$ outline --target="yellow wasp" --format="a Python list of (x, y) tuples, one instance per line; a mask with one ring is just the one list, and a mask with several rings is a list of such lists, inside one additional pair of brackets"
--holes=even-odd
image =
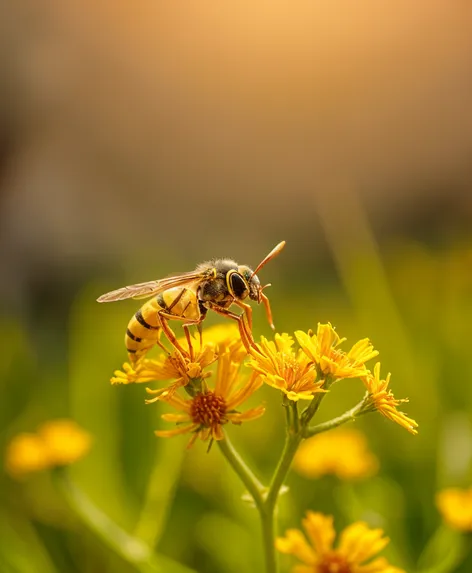
[[(256, 273), (268, 262), (278, 255), (286, 244), (283, 240), (264, 258), (254, 271), (247, 266), (241, 265), (230, 259), (216, 259), (201, 264), (193, 271), (172, 276), (163, 279), (127, 286), (100, 296), (97, 302), (111, 302), (131, 298), (136, 299), (154, 297), (141, 307), (131, 319), (128, 325), (125, 337), (125, 343), (131, 362), (135, 362), (155, 344), (160, 344), (159, 340), (161, 332), (165, 334), (173, 346), (182, 351), (174, 333), (166, 323), (170, 320), (181, 320), (190, 349), (191, 347), (190, 336), (188, 326), (194, 324), (199, 328), (209, 309), (219, 314), (238, 321), (241, 337), (246, 347), (253, 344), (252, 333), (252, 308), (243, 301), (248, 297), (259, 304), (264, 303), (269, 324), (274, 328), (269, 301), (263, 291), (269, 284), (262, 287)], [(228, 308), (234, 303), (244, 310), (241, 315), (231, 312)]]

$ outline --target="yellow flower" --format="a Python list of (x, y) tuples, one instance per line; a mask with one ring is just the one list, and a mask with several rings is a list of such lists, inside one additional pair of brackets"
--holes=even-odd
[(13, 477), (18, 477), (33, 472), (43, 470), (49, 466), (49, 461), (45, 453), (44, 443), (40, 437), (33, 433), (22, 433), (15, 436), (8, 445), (5, 458), (5, 470)]
[(370, 395), (366, 410), (367, 411), (370, 401), (370, 408), (377, 410), (387, 418), (403, 427), (413, 434), (419, 433), (416, 429), (418, 425), (416, 421), (410, 418), (405, 414), (397, 410), (397, 406), (408, 401), (408, 399), (395, 399), (394, 395), (388, 387), (390, 380), (390, 372), (384, 381), (380, 379), (380, 363), (376, 363), (373, 374), (369, 372), (366, 376), (361, 377)]
[(38, 433), (46, 445), (49, 459), (56, 465), (67, 465), (81, 458), (89, 451), (91, 444), (91, 436), (81, 428), (75, 421), (67, 419), (59, 419), (46, 422), (38, 428)]
[(404, 571), (389, 564), (385, 558), (378, 557), (366, 563), (382, 550), (389, 542), (388, 538), (383, 536), (382, 529), (370, 529), (364, 522), (357, 522), (347, 527), (341, 534), (337, 548), (333, 548), (335, 533), (333, 525), (333, 517), (309, 511), (306, 517), (302, 522), (309, 542), (300, 530), (294, 529), (287, 530), (285, 537), (277, 538), (276, 547), (280, 552), (293, 555), (302, 563), (292, 568), (292, 573), (404, 573)]
[(150, 403), (157, 401), (167, 402), (181, 413), (162, 415), (163, 420), (179, 424), (179, 428), (154, 432), (158, 437), (170, 437), (186, 433), (194, 433), (188, 446), (190, 447), (198, 437), (204, 441), (210, 439), (220, 440), (224, 438), (222, 426), (227, 423), (240, 424), (244, 421), (253, 420), (263, 415), (265, 408), (261, 406), (248, 410), (243, 413), (235, 410), (263, 384), (257, 374), (253, 374), (243, 386), (239, 385), (239, 372), (241, 364), (239, 347), (233, 345), (225, 349), (219, 357), (215, 383), (211, 391), (204, 382), (201, 391), (197, 392), (192, 398), (184, 399), (176, 393), (147, 390), (151, 394), (160, 394), (146, 402)]
[(436, 504), (445, 522), (451, 527), (460, 531), (467, 532), (472, 532), (472, 487), (468, 489), (451, 488), (445, 489), (437, 493), (436, 498)]
[(269, 341), (265, 338), (261, 337), (261, 343), (250, 349), (251, 360), (249, 364), (257, 373), (261, 374), (265, 383), (282, 391), (291, 400), (296, 401), (300, 399), (312, 400), (315, 392), (326, 392), (321, 388), (325, 380), (316, 381), (316, 367), (300, 348), (295, 352), (292, 347), (294, 343), (293, 338), (287, 334), (282, 334), (275, 334), (275, 341)]
[(83, 457), (89, 451), (91, 444), (91, 436), (77, 425), (74, 421), (65, 419), (51, 420), (39, 427), (37, 433), (21, 433), (13, 438), (7, 448), (5, 462), (7, 472), (13, 477), (21, 477), (29, 473), (56, 466), (68, 465)]
[(366, 362), (378, 355), (378, 351), (374, 350), (368, 338), (363, 339), (357, 342), (347, 353), (338, 348), (346, 339), (341, 339), (335, 331), (330, 323), (326, 324), (318, 324), (317, 333), (313, 334), (297, 331), (295, 335), (301, 347), (306, 354), (318, 367), (321, 373), (326, 376), (331, 376), (334, 380), (344, 378), (355, 378), (366, 374), (367, 370), (365, 366)]
[(316, 478), (323, 475), (332, 474), (344, 480), (369, 477), (378, 470), (378, 460), (369, 449), (364, 434), (357, 430), (351, 429), (343, 429), (323, 433), (313, 436), (302, 443), (294, 458), (294, 469), (302, 475), (308, 478)]
[[(153, 381), (160, 381), (175, 380), (169, 388), (164, 388), (159, 391), (174, 391), (178, 388), (186, 385), (192, 380), (201, 380), (210, 376), (211, 372), (203, 372), (206, 368), (218, 359), (218, 355), (228, 347), (234, 348), (235, 354), (241, 361), (246, 352), (239, 338), (238, 329), (224, 326), (219, 326), (205, 330), (205, 341), (198, 351), (189, 349), (183, 353), (176, 349), (167, 355), (161, 354), (158, 359), (141, 358), (136, 364), (132, 365), (125, 363), (122, 371), (117, 370), (111, 380), (111, 384), (147, 383)], [(181, 346), (185, 344), (186, 340), (180, 340)]]

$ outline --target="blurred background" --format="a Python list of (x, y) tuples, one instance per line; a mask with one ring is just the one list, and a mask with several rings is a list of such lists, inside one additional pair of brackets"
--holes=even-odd
[[(260, 571), (256, 515), (239, 501), (242, 489), (214, 449), (207, 455), (201, 444), (185, 453), (185, 438), (158, 442), (151, 431), (159, 426), (160, 407), (143, 405), (144, 387), (110, 387), (109, 378), (126, 358), (122, 340), (126, 324), (140, 303), (95, 304), (97, 296), (114, 288), (187, 270), (212, 257), (228, 256), (254, 267), (282, 238), (288, 242), (284, 252), (261, 272), (261, 280), (273, 283), (270, 294), (277, 329), (290, 332), (330, 321), (350, 343), (368, 335), (380, 352), (383, 372), (391, 371), (394, 395), (411, 398), (406, 411), (421, 424), (418, 438), (376, 415), (358, 422), (380, 464), (378, 474), (363, 483), (347, 483), (328, 476), (315, 482), (292, 474), (281, 512), (281, 528), (297, 526), (306, 508), (333, 513), (339, 526), (360, 518), (385, 528), (392, 539), (391, 560), (409, 571), (420, 571), (423, 549), (441, 522), (434, 505), (435, 491), (446, 486), (468, 486), (471, 482), (472, 193), (472, 9), (462, 0), (335, 1), (161, 2), (22, 0), (0, 5), (0, 255), (4, 269), (0, 283), (2, 336), (0, 434), (2, 449), (12, 436), (51, 418), (72, 417), (94, 436), (93, 451), (70, 472), (92, 501), (127, 531), (136, 533), (160, 552), (204, 573)], [(107, 549), (73, 516), (44, 474), (20, 484), (2, 474), (0, 554), (5, 572), (129, 572), (135, 569)], [(263, 419), (230, 432), (263, 480), (268, 478), (281, 448), (283, 417), (272, 391), (260, 392), (271, 407)], [(320, 413), (320, 420), (342, 413), (362, 395), (361, 383), (349, 381), (333, 391)], [(141, 512), (157, 482), (163, 489), (159, 525)], [(269, 334), (262, 308), (255, 310), (256, 334)], [(470, 572), (471, 560), (449, 570)], [(32, 558), (19, 561), (27, 546)]]

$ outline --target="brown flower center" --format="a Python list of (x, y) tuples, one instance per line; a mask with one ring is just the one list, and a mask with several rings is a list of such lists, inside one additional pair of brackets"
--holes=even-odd
[(316, 573), (353, 573), (350, 565), (343, 556), (335, 553), (329, 553), (322, 557), (321, 562), (317, 566)]
[(227, 421), (226, 416), (226, 403), (224, 398), (215, 394), (214, 392), (208, 391), (209, 392), (198, 394), (193, 400), (190, 409), (190, 414), (194, 423), (209, 427), (219, 424), (223, 424)]

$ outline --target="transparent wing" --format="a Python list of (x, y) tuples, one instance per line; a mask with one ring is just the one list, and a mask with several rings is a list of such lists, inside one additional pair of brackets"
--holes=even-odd
[(214, 269), (207, 269), (205, 270), (194, 271), (168, 277), (160, 280), (156, 280), (123, 287), (119, 289), (109, 292), (100, 296), (97, 300), (99, 302), (112, 302), (131, 298), (136, 299), (148, 298), (163, 292), (168, 289), (175, 287), (188, 285), (192, 283), (199, 282), (214, 276)]

